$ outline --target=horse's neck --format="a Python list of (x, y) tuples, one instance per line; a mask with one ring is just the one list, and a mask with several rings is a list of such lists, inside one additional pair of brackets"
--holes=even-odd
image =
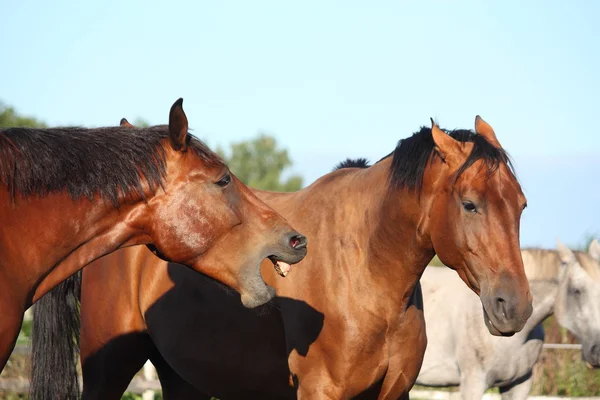
[(417, 283), (434, 254), (429, 238), (417, 229), (423, 218), (423, 212), (419, 203), (418, 192), (389, 188), (389, 173), (391, 156), (370, 168), (379, 167), (370, 172), (368, 179), (378, 182), (382, 190), (373, 192), (373, 197), (368, 203), (371, 207), (370, 213), (373, 217), (374, 223), (370, 230), (370, 236), (368, 242), (368, 270), (376, 279), (386, 295), (399, 305), (405, 305), (412, 294)]
[[(4, 222), (0, 235), (9, 235), (19, 238), (19, 246), (10, 245), (0, 249), (3, 253), (2, 268), (14, 275), (15, 282), (22, 282), (27, 293), (18, 293), (19, 301), (34, 302), (62, 281), (92, 261), (124, 245), (139, 239), (135, 234), (134, 227), (122, 222), (130, 219), (131, 213), (138, 209), (139, 204), (129, 204), (117, 209), (109, 202), (96, 199), (92, 202), (86, 198), (74, 201), (65, 193), (48, 195), (43, 197), (17, 198), (15, 202), (6, 206), (8, 212), (3, 216)], [(0, 237), (0, 247), (9, 242)], [(20, 267), (27, 264), (27, 268)]]
[[(260, 198), (284, 216), (301, 232), (309, 237), (309, 253), (302, 266), (303, 272), (310, 275), (310, 279), (318, 279), (320, 284), (327, 282), (338, 285), (341, 277), (358, 293), (379, 293), (376, 306), (397, 317), (400, 313), (398, 308), (406, 306), (423, 271), (433, 256), (433, 248), (422, 245), (422, 235), (418, 234), (417, 227), (421, 216), (416, 193), (396, 193), (390, 197), (389, 180), (391, 156), (366, 169), (345, 169), (325, 175), (308, 187), (295, 193), (275, 193), (254, 191)], [(302, 286), (289, 284), (279, 279), (271, 283), (292, 296), (303, 290)], [(382, 306), (384, 300), (387, 304)]]
[(533, 299), (533, 311), (531, 316), (528, 320), (522, 332), (526, 335), (538, 325), (551, 315), (554, 313), (554, 306), (558, 290), (558, 281), (550, 279), (548, 280), (530, 280), (530, 288)]

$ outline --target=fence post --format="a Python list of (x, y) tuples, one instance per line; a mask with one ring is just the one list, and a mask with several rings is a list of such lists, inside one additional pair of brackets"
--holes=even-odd
[[(152, 381), (156, 380), (156, 376), (157, 376), (155, 368), (149, 359), (144, 365), (143, 370), (144, 381)], [(143, 392), (142, 396), (143, 400), (154, 400), (155, 396), (155, 391), (150, 389)]]

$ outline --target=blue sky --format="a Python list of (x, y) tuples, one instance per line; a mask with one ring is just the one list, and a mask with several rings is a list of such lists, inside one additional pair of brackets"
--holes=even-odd
[(153, 123), (166, 123), (170, 105), (181, 96), (193, 131), (212, 146), (252, 138), (259, 130), (274, 134), (295, 160), (292, 172), (302, 174), (307, 184), (327, 172), (343, 157), (365, 156), (374, 161), (389, 153), (398, 141), (434, 117), (447, 128), (471, 128), (478, 113), (495, 128), (500, 141), (511, 154), (530, 204), (522, 219), (522, 246), (554, 247), (557, 236), (570, 245), (578, 245), (586, 233), (600, 232), (600, 135), (596, 126), (600, 88), (600, 30), (596, 20), (600, 13), (600, 3), (591, 1), (467, 2), (433, 1), (301, 1), (183, 1), (23, 2), (0, 0), (0, 36), (3, 40), (0, 62), (0, 100), (53, 125), (114, 126), (122, 116), (132, 120), (140, 116)]

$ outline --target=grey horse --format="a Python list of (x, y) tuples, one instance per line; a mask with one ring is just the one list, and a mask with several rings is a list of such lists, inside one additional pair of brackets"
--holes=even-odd
[(573, 252), (559, 242), (557, 251), (536, 249), (523, 250), (522, 254), (533, 297), (533, 313), (522, 331), (511, 337), (495, 337), (490, 335), (481, 317), (482, 310), (478, 297), (467, 289), (454, 271), (444, 268), (427, 268), (421, 280), (428, 344), (417, 384), (428, 386), (460, 386), (461, 397), (466, 400), (480, 399), (489, 387), (499, 387), (503, 399), (526, 399), (532, 384), (532, 370), (540, 355), (544, 338), (542, 322), (554, 313), (560, 325), (576, 335), (582, 344), (582, 358), (591, 367), (600, 367), (600, 244), (595, 239), (591, 244), (588, 252)]

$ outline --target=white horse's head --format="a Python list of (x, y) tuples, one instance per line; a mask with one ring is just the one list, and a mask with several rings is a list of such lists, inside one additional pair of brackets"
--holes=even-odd
[(559, 323), (578, 337), (582, 344), (582, 358), (590, 366), (600, 369), (600, 243), (596, 240), (592, 240), (588, 253), (582, 252), (573, 252), (558, 241), (558, 250), (562, 263), (558, 293), (555, 305), (555, 314)]

